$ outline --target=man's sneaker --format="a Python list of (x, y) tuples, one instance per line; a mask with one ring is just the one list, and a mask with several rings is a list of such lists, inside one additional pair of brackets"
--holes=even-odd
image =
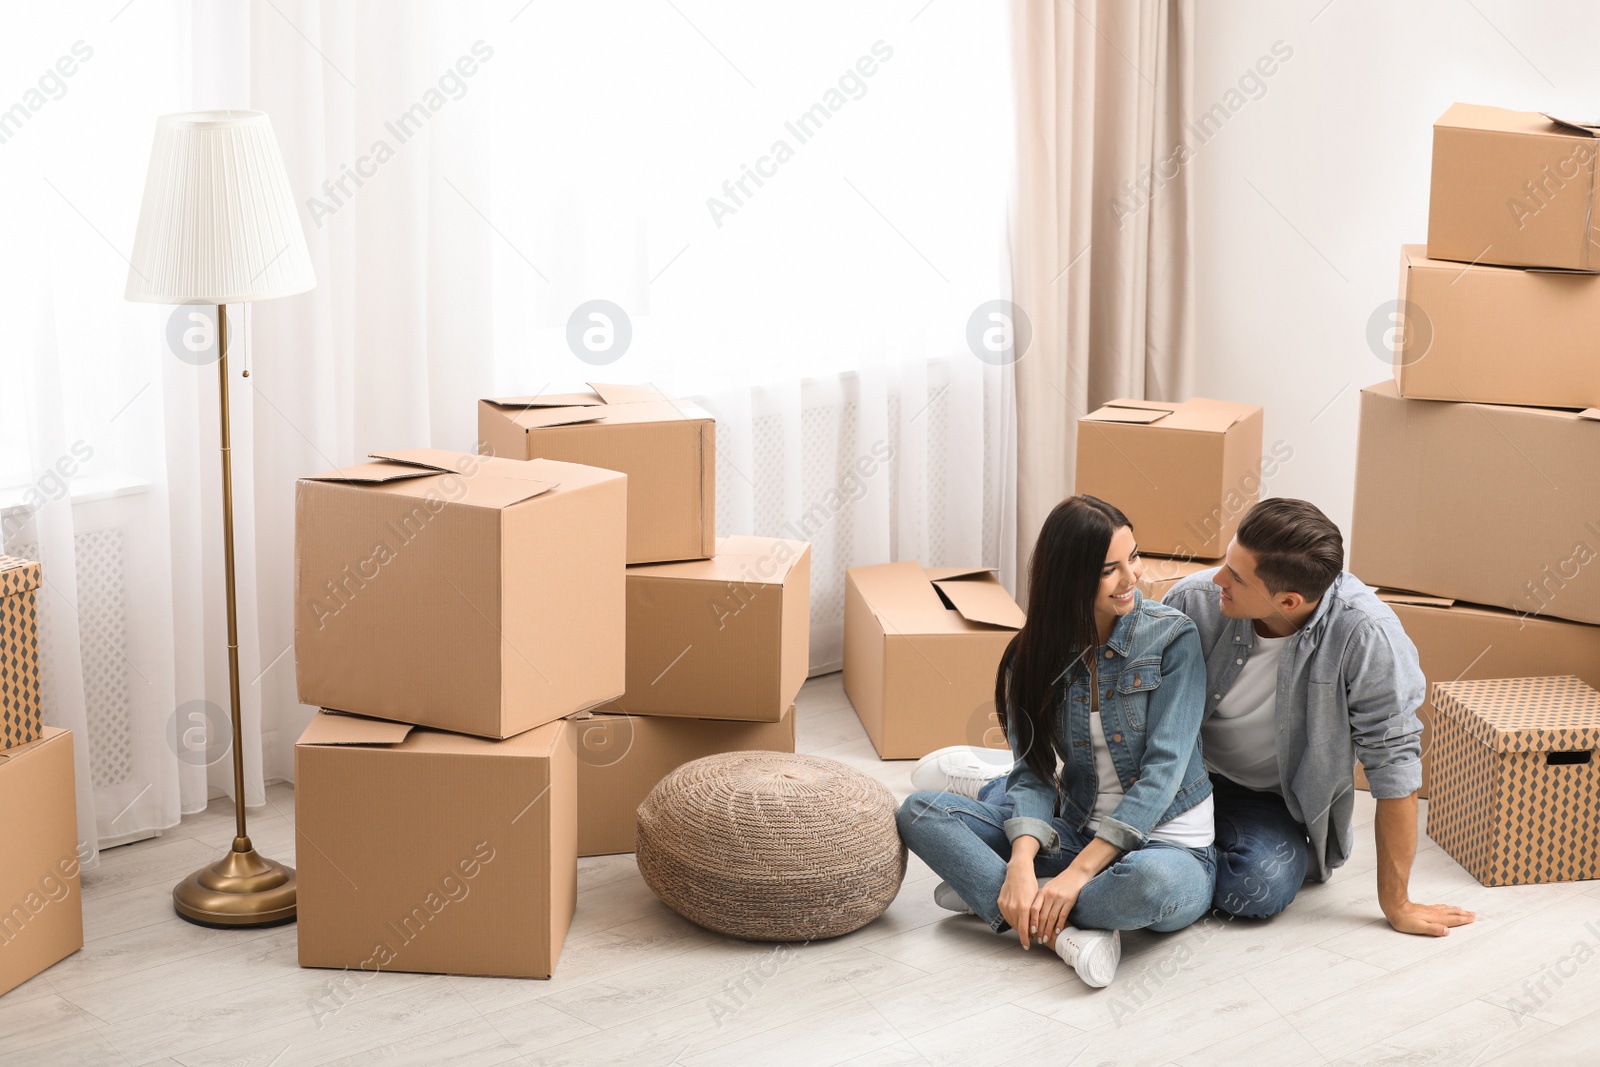
[(1057, 954), (1076, 971), (1080, 978), (1089, 986), (1099, 988), (1107, 986), (1114, 977), (1121, 955), (1120, 931), (1083, 930), (1068, 925), (1057, 935), (1054, 948)]
[(916, 791), (948, 792), (976, 799), (980, 789), (991, 780), (1009, 773), (1014, 763), (1011, 752), (961, 745), (939, 749), (922, 758), (911, 773), (911, 784)]
[(975, 913), (955, 889), (947, 882), (941, 881), (934, 891), (934, 899), (936, 904), (942, 908), (953, 912), (970, 915)]

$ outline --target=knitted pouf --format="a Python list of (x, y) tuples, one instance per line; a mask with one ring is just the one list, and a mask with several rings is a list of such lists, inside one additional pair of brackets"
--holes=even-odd
[(701, 927), (738, 938), (765, 941), (803, 941), (838, 936), (860, 928), (883, 913), (898, 893), (906, 868), (906, 851), (896, 829), (896, 801), (884, 784), (838, 761), (810, 755), (735, 751), (688, 762), (659, 782), (638, 809), (636, 856), (643, 879), (665, 904)]

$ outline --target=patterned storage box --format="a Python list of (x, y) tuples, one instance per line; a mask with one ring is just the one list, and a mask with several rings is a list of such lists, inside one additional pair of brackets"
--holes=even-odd
[(1459, 681), (1434, 685), (1435, 724), (1432, 795), (1428, 803), (1427, 834), (1485, 886), (1591, 879), (1600, 876), (1600, 763), (1594, 751), (1600, 743), (1600, 693), (1574, 676)]
[(41, 568), (38, 562), (0, 555), (0, 751), (37, 740), (43, 731), (38, 648), (38, 623), (37, 590), (41, 580)]

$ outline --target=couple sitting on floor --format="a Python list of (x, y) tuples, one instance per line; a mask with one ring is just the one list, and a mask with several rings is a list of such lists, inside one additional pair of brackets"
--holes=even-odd
[(1133, 528), (1119, 509), (1092, 496), (1074, 496), (1059, 504), (1044, 523), (1031, 562), (1027, 622), (1005, 651), (997, 673), (995, 702), (1012, 754), (962, 746), (933, 753), (918, 764), (897, 820), (904, 842), (944, 880), (934, 892), (938, 903), (1056, 952), (1092, 987), (1110, 983), (1120, 957), (1120, 930), (1180, 931), (1213, 907), (1226, 916), (1265, 918), (1285, 910), (1307, 877), (1323, 882), (1352, 852), (1354, 759), (1359, 758), (1376, 801), (1377, 897), (1387, 921), (1400, 932), (1441, 936), (1475, 916), (1454, 906), (1414, 904), (1406, 893), (1416, 844), (1423, 678), (1415, 649), (1392, 611), (1343, 567), (1343, 542), (1337, 527), (1308, 502), (1279, 498), (1258, 503), (1243, 520), (1221, 566), (1183, 579), (1157, 604), (1135, 590), (1142, 570)]

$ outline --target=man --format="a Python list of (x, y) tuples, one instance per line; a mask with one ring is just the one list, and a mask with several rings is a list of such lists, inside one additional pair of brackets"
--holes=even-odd
[(1426, 693), (1416, 651), (1393, 611), (1344, 568), (1340, 530), (1315, 505), (1296, 499), (1272, 499), (1256, 504), (1241, 523), (1221, 567), (1186, 577), (1163, 598), (1195, 621), (1207, 659), (1208, 691), (1201, 746), (1215, 789), (1218, 874), (1214, 905), (1230, 915), (1268, 917), (1287, 908), (1307, 876), (1322, 882), (1351, 855), (1354, 759), (1359, 757), (1377, 806), (1374, 828), (1379, 906), (1394, 930), (1442, 937), (1453, 927), (1474, 922), (1475, 914), (1450, 905), (1419, 905), (1408, 898), (1408, 879), (1416, 848), (1421, 724), (1415, 713)]
[[(1449, 905), (1423, 905), (1408, 899), (1408, 879), (1416, 848), (1421, 724), (1415, 713), (1426, 693), (1416, 651), (1393, 611), (1344, 568), (1341, 532), (1319, 509), (1304, 500), (1274, 499), (1258, 503), (1244, 518), (1221, 567), (1196, 573), (1177, 584), (1163, 599), (1196, 622), (1207, 664), (1206, 714), (1201, 726), (1201, 748), (1214, 788), (1217, 864), (1214, 906), (1232, 916), (1263, 918), (1278, 914), (1291, 903), (1308, 876), (1321, 882), (1348, 859), (1352, 845), (1354, 760), (1360, 758), (1377, 808), (1374, 827), (1379, 905), (1394, 930), (1439, 937), (1476, 919), (1474, 913)], [(1003, 803), (1003, 778), (963, 746), (931, 753), (912, 774), (914, 788), (977, 792), (987, 802)]]

